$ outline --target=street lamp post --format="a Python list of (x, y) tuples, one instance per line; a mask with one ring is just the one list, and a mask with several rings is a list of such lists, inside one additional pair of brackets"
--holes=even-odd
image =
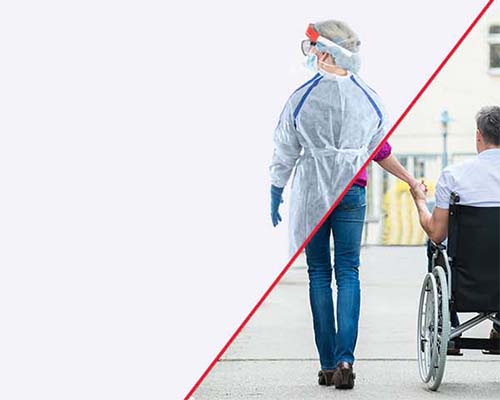
[(441, 114), (442, 133), (443, 143), (442, 164), (442, 170), (446, 167), (448, 163), (447, 142), (448, 128), (448, 124), (450, 120), (449, 114), (447, 110), (443, 110)]

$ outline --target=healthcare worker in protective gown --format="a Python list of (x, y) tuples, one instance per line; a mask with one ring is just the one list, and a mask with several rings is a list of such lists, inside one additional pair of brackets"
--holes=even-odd
[[(294, 171), (291, 187), (289, 233), (291, 254), (295, 253), (329, 210), (355, 175), (357, 180), (305, 247), (309, 281), (309, 293), (316, 344), (320, 359), (319, 384), (350, 390), (354, 385), (354, 351), (357, 338), (360, 307), (360, 290), (359, 275), (361, 236), (364, 223), (366, 203), (365, 197), (366, 171), (359, 171), (387, 134), (390, 124), (379, 97), (357, 74), (360, 66), (359, 49), (360, 42), (357, 36), (345, 23), (331, 20), (309, 25), (306, 33), (307, 39), (302, 42), (302, 50), (307, 59), (306, 64), (317, 72), (312, 78), (292, 93), (281, 114), (274, 135), (274, 151), (270, 167), (271, 183), (271, 216), (274, 227), (282, 220), (279, 211), (283, 189)], [(384, 169), (413, 186), (419, 184), (401, 165), (391, 153), (391, 146), (385, 142), (374, 158)], [(334, 240), (334, 266), (337, 289), (337, 314), (335, 319), (331, 287), (332, 271), (330, 248), (330, 232)]]
[(312, 78), (292, 93), (282, 112), (274, 136), (275, 150), (270, 168), (272, 185), (279, 190), (286, 185), (295, 167), (295, 171), (291, 186), (289, 233), (290, 253), (294, 254), (379, 144), (387, 133), (390, 124), (377, 94), (356, 74), (360, 64), (358, 51), (359, 41), (346, 25), (337, 23), (338, 29), (332, 34), (327, 30), (328, 22), (308, 26), (307, 34), (308, 38), (301, 47), (307, 55), (307, 64), (319, 70)]

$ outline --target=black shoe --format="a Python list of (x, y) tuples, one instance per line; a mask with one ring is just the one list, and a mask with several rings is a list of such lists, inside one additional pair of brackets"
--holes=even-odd
[[(490, 333), (490, 337), (489, 337), (492, 342), (500, 340), (500, 334), (493, 328)], [(500, 350), (496, 350), (483, 350), (483, 354), (489, 354), (498, 355), (500, 354)]]
[(447, 351), (447, 356), (463, 356), (463, 354), (459, 348), (448, 348)]
[[(463, 356), (463, 353), (462, 353), (460, 348), (456, 348), (454, 347), (455, 345), (453, 341), (454, 340), (448, 341), (447, 356)], [(457, 336), (457, 338), (461, 338), (462, 336), (461, 334)], [(452, 326), (452, 329), (456, 329), (457, 328)], [(451, 347), (449, 346), (452, 345)]]
[(320, 370), (318, 373), (318, 384), (320, 385), (329, 386), (333, 385), (333, 375), (335, 370)]
[(354, 386), (354, 381), (356, 376), (353, 370), (352, 364), (345, 362), (339, 362), (333, 376), (333, 383), (337, 389), (352, 389)]

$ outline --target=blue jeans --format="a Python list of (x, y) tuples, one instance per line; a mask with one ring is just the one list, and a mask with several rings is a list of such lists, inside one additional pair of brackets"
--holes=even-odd
[[(354, 363), (354, 351), (357, 339), (360, 308), (360, 283), (359, 278), (360, 248), (366, 208), (365, 191), (364, 187), (353, 185), (335, 209), (322, 225), (306, 247), (306, 255), (309, 279), (309, 294), (313, 320), (315, 340), (320, 359), (321, 369), (326, 370), (335, 368), (338, 362), (344, 361)], [(337, 290), (337, 313), (335, 318), (331, 284), (332, 280), (332, 268), (330, 248), (330, 232), (334, 240), (334, 267)]]

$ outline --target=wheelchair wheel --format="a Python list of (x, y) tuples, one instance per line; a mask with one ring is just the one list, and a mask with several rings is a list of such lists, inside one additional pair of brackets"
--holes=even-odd
[(427, 273), (423, 281), (419, 303), (417, 327), (417, 357), (420, 376), (423, 382), (427, 383), (431, 381), (434, 373), (433, 362), (433, 354), (435, 354), (435, 344), (437, 341), (438, 332), (436, 328), (438, 325), (438, 293), (436, 279), (432, 273)]
[(437, 286), (438, 305), (437, 310), (437, 327), (436, 331), (437, 335), (432, 351), (431, 357), (432, 361), (432, 371), (430, 380), (427, 382), (429, 389), (434, 391), (437, 390), (441, 383), (445, 369), (448, 344), (450, 332), (450, 320), (448, 294), (448, 289), (445, 271), (441, 266), (436, 266), (432, 273), (435, 278)]

